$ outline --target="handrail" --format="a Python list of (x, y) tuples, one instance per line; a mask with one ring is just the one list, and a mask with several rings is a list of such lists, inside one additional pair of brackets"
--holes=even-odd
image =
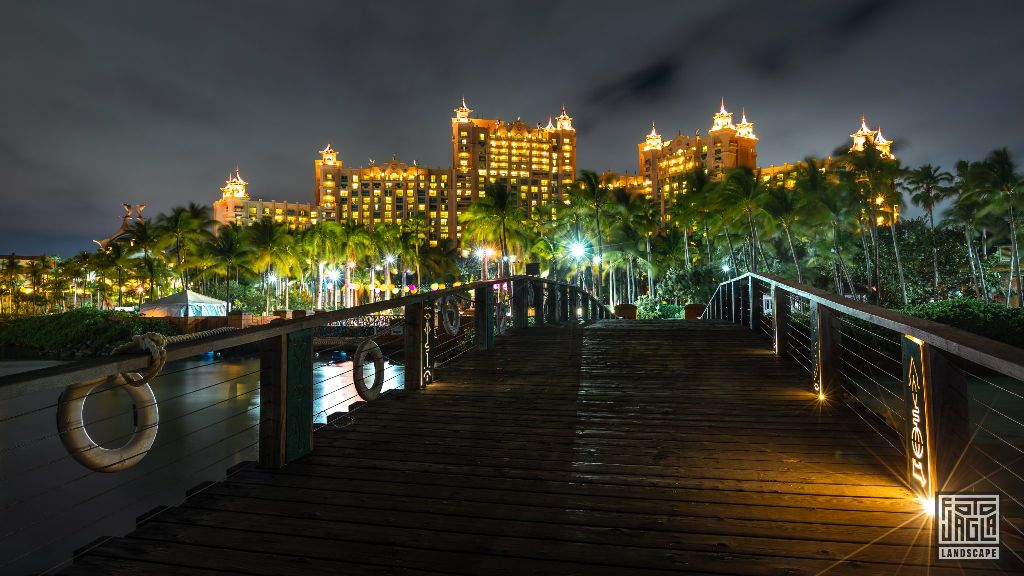
[[(518, 275), (500, 278), (478, 281), (440, 290), (436, 290), (314, 315), (288, 320), (281, 320), (265, 325), (167, 346), (167, 362), (198, 355), (211, 350), (215, 351), (247, 344), (372, 313), (417, 303), (496, 284), (525, 280), (568, 288), (573, 287), (570, 283), (533, 276)], [(141, 353), (94, 358), (0, 377), (0, 401), (43, 390), (58, 389), (84, 381), (118, 373), (134, 372), (147, 368), (151, 358), (149, 354)], [(588, 292), (580, 290), (592, 302), (596, 302), (612, 318), (613, 312)]]
[[(1024, 349), (1019, 348), (944, 324), (903, 314), (874, 305), (855, 301), (814, 287), (796, 283), (775, 275), (749, 272), (735, 278), (719, 283), (718, 290), (726, 285), (749, 278), (759, 279), (774, 287), (780, 287), (785, 291), (824, 305), (839, 312), (891, 330), (912, 336), (944, 351), (1018, 380), (1024, 380)], [(712, 296), (707, 309), (711, 309), (716, 296)]]

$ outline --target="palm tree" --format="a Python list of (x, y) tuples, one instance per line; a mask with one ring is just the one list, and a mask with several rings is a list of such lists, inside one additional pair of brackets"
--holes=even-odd
[[(697, 214), (701, 221), (704, 232), (704, 242), (707, 255), (707, 266), (713, 270), (714, 261), (713, 254), (713, 240), (710, 230), (710, 220), (715, 209), (718, 184), (712, 181), (704, 169), (699, 167), (688, 172), (683, 175), (685, 193), (675, 201), (688, 204)], [(684, 214), (688, 212), (684, 210)]]
[(505, 184), (496, 183), (485, 186), (484, 196), (471, 203), (466, 211), (459, 215), (460, 222), (464, 227), (464, 238), (481, 241), (498, 241), (502, 257), (499, 261), (498, 277), (502, 276), (502, 266), (501, 261), (509, 255), (508, 241), (510, 233), (522, 227), (526, 216), (518, 205), (518, 195), (510, 190)]
[(236, 283), (239, 269), (251, 254), (251, 249), (245, 238), (244, 230), (236, 222), (226, 226), (219, 227), (216, 235), (212, 237), (205, 247), (206, 252), (219, 268), (221, 265), (224, 269), (226, 281), (228, 312), (232, 306), (231, 275), (232, 267), (235, 271)]
[(294, 240), (286, 225), (275, 222), (270, 217), (265, 217), (245, 229), (245, 239), (249, 244), (252, 250), (252, 263), (255, 269), (262, 271), (262, 281), (265, 292), (265, 313), (269, 313), (271, 300), (269, 278), (274, 270), (287, 271), (292, 265), (293, 257), (290, 250)]
[(768, 264), (761, 247), (754, 216), (761, 212), (766, 193), (756, 174), (748, 168), (741, 167), (731, 170), (727, 175), (723, 186), (721, 199), (723, 207), (738, 211), (746, 216), (748, 226), (749, 266), (749, 272), (757, 272), (757, 259), (758, 253), (767, 268)]
[(932, 248), (933, 272), (933, 288), (936, 299), (939, 293), (939, 279), (937, 250), (935, 239), (935, 224), (934, 213), (935, 207), (952, 193), (953, 176), (948, 172), (942, 170), (930, 164), (925, 164), (907, 173), (902, 181), (902, 186), (911, 193), (912, 202), (924, 209), (928, 217)]
[(402, 223), (403, 235), (403, 247), (412, 246), (413, 252), (410, 256), (415, 265), (416, 283), (418, 287), (421, 283), (421, 249), (427, 242), (431, 229), (428, 217), (424, 214), (417, 214), (408, 218)]
[(372, 242), (367, 228), (354, 222), (346, 222), (341, 224), (338, 233), (336, 255), (343, 262), (345, 273), (345, 280), (346, 292), (345, 307), (353, 307), (356, 302), (355, 290), (351, 288), (353, 280), (352, 276), (354, 269), (358, 262), (364, 258), (371, 248)]
[(315, 308), (323, 308), (324, 267), (336, 257), (336, 251), (338, 247), (341, 229), (338, 223), (334, 221), (323, 221), (315, 224), (300, 233), (300, 243), (305, 249), (312, 261), (311, 272), (315, 269), (316, 288), (314, 292)]
[(603, 296), (603, 238), (601, 222), (603, 214), (607, 211), (611, 200), (607, 189), (603, 186), (597, 173), (589, 170), (582, 170), (576, 182), (574, 193), (570, 193), (570, 202), (577, 201), (581, 202), (593, 215), (594, 220), (598, 253), (597, 267), (598, 280), (595, 284), (596, 297), (601, 300)]
[(149, 287), (149, 300), (155, 299), (155, 272), (157, 267), (153, 259), (154, 250), (158, 250), (160, 238), (160, 229), (147, 220), (139, 220), (134, 222), (129, 226), (127, 235), (132, 246), (136, 249), (142, 251), (143, 257), (143, 267), (147, 272)]
[(974, 169), (979, 191), (987, 201), (981, 212), (982, 214), (991, 213), (998, 211), (1005, 214), (1008, 223), (1011, 243), (1011, 261), (1007, 292), (1006, 307), (1010, 305), (1013, 280), (1017, 280), (1018, 294), (1024, 284), (1024, 276), (1021, 272), (1019, 250), (1017, 239), (1016, 210), (1021, 200), (1019, 193), (1024, 186), (1024, 182), (1006, 148), (1002, 148), (991, 152), (982, 162), (976, 164)]
[(803, 283), (802, 270), (796, 254), (792, 234), (794, 224), (800, 220), (804, 215), (808, 197), (782, 185), (769, 188), (764, 199), (763, 210), (781, 226), (785, 234), (795, 268), (798, 283)]

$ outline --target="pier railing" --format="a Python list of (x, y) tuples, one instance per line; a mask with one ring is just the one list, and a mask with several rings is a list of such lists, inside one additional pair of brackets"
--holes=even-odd
[(876, 432), (906, 457), (905, 482), (929, 505), (939, 493), (1000, 494), (1004, 537), (1021, 538), (1024, 532), (1024, 350), (939, 323), (912, 317), (767, 274), (748, 273), (720, 284), (701, 318), (732, 321), (762, 334), (777, 354), (792, 358), (809, 373), (808, 392), (824, 403), (841, 402), (850, 406)]
[[(536, 277), (516, 276), (450, 287), (340, 310), (306, 315), (300, 312), (263, 326), (174, 343), (158, 350), (96, 358), (0, 378), (0, 518), (0, 573), (35, 573), (59, 566), (99, 537), (128, 532), (164, 508), (232, 473), (239, 463), (256, 460), (259, 466), (280, 467), (312, 451), (316, 428), (344, 424), (346, 412), (392, 388), (419, 389), (443, 377), (445, 366), (471, 350), (492, 350), (505, 331), (552, 323), (588, 321), (613, 315), (590, 294), (573, 285)], [(163, 369), (151, 375), (157, 356)]]

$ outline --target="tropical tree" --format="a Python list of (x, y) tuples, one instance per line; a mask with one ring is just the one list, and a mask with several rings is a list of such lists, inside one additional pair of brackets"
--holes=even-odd
[(270, 278), (275, 269), (284, 273), (285, 277), (293, 264), (293, 255), (291, 250), (294, 240), (286, 225), (276, 222), (269, 217), (265, 217), (245, 229), (245, 239), (252, 251), (252, 264), (255, 269), (261, 271), (262, 276), (261, 280), (265, 293), (265, 313), (269, 313), (271, 301)]
[(803, 283), (803, 276), (793, 239), (793, 229), (795, 224), (805, 216), (808, 197), (794, 189), (782, 185), (778, 185), (768, 189), (765, 195), (762, 208), (784, 231), (787, 243), (793, 260), (798, 282)]
[(575, 184), (574, 189), (570, 193), (570, 203), (579, 202), (592, 214), (594, 223), (597, 247), (597, 282), (595, 282), (595, 290), (596, 296), (600, 301), (603, 297), (603, 263), (604, 255), (602, 225), (602, 217), (607, 214), (611, 200), (608, 190), (602, 183), (597, 173), (589, 170), (582, 170)]
[(745, 167), (741, 167), (731, 170), (727, 175), (722, 188), (721, 205), (724, 209), (729, 209), (737, 211), (746, 217), (748, 229), (748, 246), (749, 257), (748, 264), (750, 272), (757, 272), (757, 258), (759, 254), (767, 269), (768, 263), (761, 248), (755, 217), (759, 217), (762, 210), (762, 206), (766, 193), (757, 176), (753, 171)]
[[(934, 212), (938, 204), (948, 197), (953, 191), (953, 175), (930, 164), (925, 164), (915, 169), (907, 172), (902, 180), (901, 184), (911, 195), (911, 201), (923, 209), (928, 217), (930, 231), (934, 239), (935, 232), (935, 221)], [(935, 296), (938, 297), (940, 280), (938, 269), (938, 257), (937, 248), (934, 241), (932, 247), (933, 273), (933, 288)]]
[(472, 240), (488, 242), (498, 242), (502, 257), (499, 261), (498, 276), (502, 275), (502, 260), (510, 255), (508, 241), (511, 233), (519, 231), (524, 225), (525, 215), (518, 203), (518, 196), (506, 185), (499, 182), (485, 186), (484, 196), (471, 203), (465, 212), (460, 214), (459, 219), (464, 229), (463, 237)]
[(244, 229), (236, 223), (219, 227), (216, 235), (210, 238), (205, 247), (205, 251), (214, 263), (215, 267), (223, 269), (226, 281), (228, 311), (232, 308), (231, 272), (233, 267), (235, 274), (235, 280), (237, 285), (240, 269), (252, 254), (252, 249), (246, 241)]
[(1011, 247), (1011, 255), (1010, 272), (1008, 276), (1006, 307), (1010, 305), (1013, 281), (1016, 280), (1019, 294), (1024, 282), (1024, 276), (1020, 268), (1020, 258), (1017, 237), (1017, 227), (1016, 212), (1020, 208), (1021, 193), (1024, 183), (1015, 163), (1005, 147), (991, 152), (982, 162), (973, 165), (971, 169), (973, 178), (977, 185), (977, 192), (981, 194), (984, 201), (980, 214), (984, 215), (996, 213), (1004, 214), (1008, 225)]

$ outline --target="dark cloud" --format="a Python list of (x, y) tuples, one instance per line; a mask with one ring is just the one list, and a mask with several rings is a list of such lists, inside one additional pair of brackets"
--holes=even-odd
[(225, 1), (132, 2), (98, 0), (86, 3), (14, 2), (0, 16), (0, 184), (0, 251), (81, 250), (119, 225), (122, 202), (146, 203), (152, 216), (181, 203), (213, 201), (227, 172), (239, 165), (255, 196), (305, 201), (311, 197), (311, 161), (328, 139), (349, 165), (392, 156), (436, 166), (450, 164), (448, 124), (452, 108), (464, 94), (478, 116), (543, 121), (564, 102), (577, 121), (580, 167), (635, 171), (635, 149), (654, 119), (663, 134), (706, 130), (722, 96), (733, 111), (745, 107), (760, 136), (759, 157), (765, 165), (825, 154), (846, 141), (863, 112), (897, 142), (904, 162), (949, 165), (958, 158), (976, 158), (1001, 145), (1024, 155), (1016, 95), (1024, 88), (1024, 76), (1011, 73), (1024, 49), (1024, 37), (1016, 30), (1024, 9), (1019, 3), (985, 5), (909, 0), (798, 1), (779, 4), (754, 0), (594, 2), (443, 2)]

